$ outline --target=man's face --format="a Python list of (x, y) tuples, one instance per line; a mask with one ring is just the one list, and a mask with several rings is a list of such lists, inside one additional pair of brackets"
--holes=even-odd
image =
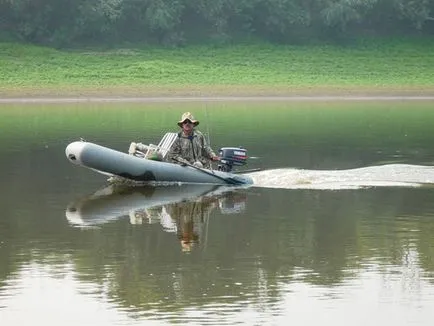
[(193, 128), (194, 126), (192, 122), (190, 120), (186, 119), (183, 123), (182, 125), (182, 129), (186, 132), (190, 132)]

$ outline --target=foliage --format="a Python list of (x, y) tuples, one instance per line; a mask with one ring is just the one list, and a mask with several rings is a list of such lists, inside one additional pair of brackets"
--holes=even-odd
[(115, 44), (131, 42), (171, 45), (176, 46), (208, 40), (220, 43), (226, 43), (236, 40), (259, 39), (286, 43), (305, 42), (314, 39), (340, 40), (344, 36), (358, 37), (367, 33), (380, 34), (411, 34), (417, 32), (428, 34), (433, 32), (433, 19), (434, 3), (429, 0), (255, 0), (50, 0), (1, 0), (0, 5), (2, 16), (0, 20), (1, 37), (11, 36), (28, 42), (53, 45), (63, 47), (75, 44)]

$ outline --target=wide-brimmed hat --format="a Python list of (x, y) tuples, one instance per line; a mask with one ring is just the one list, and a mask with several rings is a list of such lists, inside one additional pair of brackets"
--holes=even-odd
[(186, 120), (187, 120), (191, 121), (194, 125), (195, 126), (199, 125), (199, 121), (194, 119), (194, 117), (190, 112), (186, 112), (182, 114), (181, 120), (177, 123), (179, 127), (182, 127), (183, 122)]

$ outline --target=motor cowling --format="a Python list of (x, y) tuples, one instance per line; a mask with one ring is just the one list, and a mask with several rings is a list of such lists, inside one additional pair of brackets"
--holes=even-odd
[(222, 163), (218, 165), (218, 169), (222, 171), (229, 172), (232, 170), (233, 166), (242, 166), (246, 164), (248, 156), (247, 155), (247, 150), (243, 148), (239, 147), (224, 147), (219, 149), (220, 163)]

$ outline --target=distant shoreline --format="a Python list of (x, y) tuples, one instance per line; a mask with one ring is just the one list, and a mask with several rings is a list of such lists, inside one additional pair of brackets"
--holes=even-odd
[(172, 85), (144, 86), (134, 86), (82, 87), (62, 85), (56, 88), (50, 87), (0, 87), (0, 103), (68, 103), (91, 102), (123, 102), (127, 103), (178, 102), (248, 102), (261, 101), (266, 102), (305, 101), (405, 101), (426, 100), (430, 101), (434, 100), (434, 86), (410, 86), (406, 85), (392, 86), (334, 86), (322, 85), (307, 87), (298, 86), (266, 85), (191, 85), (179, 86)]
[(325, 96), (321, 95), (297, 96), (292, 96), (160, 96), (138, 97), (119, 96), (115, 97), (106, 96), (90, 97), (20, 97), (0, 98), (0, 104), (29, 103), (39, 104), (50, 103), (101, 103), (105, 102), (110, 103), (141, 103), (198, 102), (279, 102), (302, 101), (434, 101), (434, 95), (406, 95), (402, 96), (398, 95), (384, 96), (386, 95), (335, 95)]

